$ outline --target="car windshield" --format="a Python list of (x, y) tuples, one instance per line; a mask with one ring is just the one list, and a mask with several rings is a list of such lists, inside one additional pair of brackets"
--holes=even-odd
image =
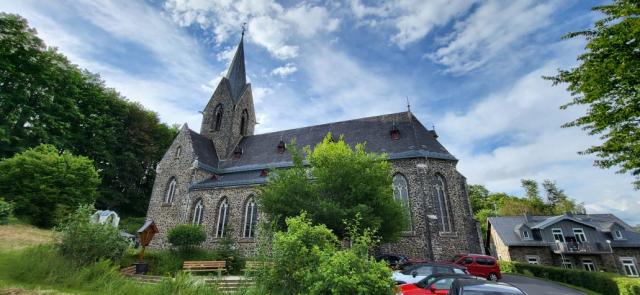
[(429, 276), (425, 278), (417, 283), (416, 282), (416, 286), (423, 289), (430, 285), (436, 280), (437, 280), (437, 277), (431, 276)]

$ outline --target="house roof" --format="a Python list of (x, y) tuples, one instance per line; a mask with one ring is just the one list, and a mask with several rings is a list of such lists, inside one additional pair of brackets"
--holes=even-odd
[(194, 151), (198, 161), (207, 165), (214, 167), (218, 165), (218, 158), (213, 142), (209, 139), (190, 129), (188, 129), (191, 138)]
[[(561, 220), (567, 220), (566, 215), (560, 215), (558, 216), (527, 216), (526, 221), (524, 216), (515, 216), (489, 217), (488, 221), (503, 242), (508, 246), (548, 246), (548, 241), (532, 240), (523, 240), (519, 234), (519, 229), (526, 225), (533, 229), (542, 229)], [(607, 239), (610, 239), (612, 247), (640, 247), (640, 233), (633, 231), (633, 228), (612, 214), (584, 214), (570, 216), (570, 220), (593, 227)], [(616, 223), (625, 229), (624, 240), (614, 240), (609, 237), (607, 229), (609, 229), (612, 222)], [(539, 227), (540, 223), (546, 227)]]

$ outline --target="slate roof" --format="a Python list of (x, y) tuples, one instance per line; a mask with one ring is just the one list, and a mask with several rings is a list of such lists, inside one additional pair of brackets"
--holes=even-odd
[(193, 143), (194, 152), (199, 162), (203, 163), (209, 166), (216, 167), (218, 164), (218, 158), (213, 142), (209, 139), (190, 129), (188, 129), (191, 138)]
[[(633, 228), (613, 214), (586, 214), (584, 215), (574, 215), (569, 217), (565, 215), (553, 216), (528, 216), (526, 221), (524, 216), (515, 216), (489, 217), (488, 221), (501, 239), (508, 246), (548, 246), (549, 242), (545, 241), (523, 240), (516, 229), (526, 225), (531, 228), (542, 223), (550, 225), (556, 222), (568, 217), (581, 223), (590, 225), (598, 230), (602, 235), (606, 235), (606, 239), (610, 239), (612, 247), (640, 247), (640, 233), (633, 231)], [(610, 229), (612, 223), (617, 223), (627, 231), (624, 234), (625, 240), (615, 240), (607, 235)]]
[[(408, 112), (397, 113), (350, 120), (249, 136), (244, 137), (237, 146), (242, 149), (242, 155), (238, 158), (233, 158), (217, 162), (213, 160), (214, 155), (200, 156), (199, 167), (221, 176), (216, 179), (206, 180), (192, 186), (192, 189), (208, 188), (233, 185), (256, 184), (266, 182), (265, 178), (260, 176), (260, 171), (264, 169), (287, 167), (292, 166), (291, 154), (287, 152), (279, 153), (277, 147), (281, 140), (288, 144), (294, 138), (298, 147), (313, 146), (322, 141), (328, 132), (332, 132), (333, 138), (337, 139), (343, 134), (345, 142), (353, 146), (356, 143), (365, 143), (365, 149), (371, 152), (386, 153), (390, 159), (429, 157), (457, 161), (438, 141), (436, 133), (425, 128), (412, 113)], [(199, 153), (214, 150), (210, 140), (200, 136)], [(391, 132), (395, 128), (401, 133), (397, 141), (391, 138)]]
[(232, 99), (237, 103), (247, 83), (246, 84), (245, 64), (244, 59), (243, 38), (244, 34), (240, 41), (227, 73), (225, 77), (229, 84)]

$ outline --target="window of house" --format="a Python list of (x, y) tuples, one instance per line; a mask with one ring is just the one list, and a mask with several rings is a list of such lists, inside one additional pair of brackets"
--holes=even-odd
[(179, 158), (181, 154), (181, 146), (178, 146), (175, 153), (175, 158)]
[(574, 268), (573, 264), (570, 259), (566, 258), (565, 257), (562, 261), (562, 267), (566, 269), (572, 269)]
[(583, 229), (581, 228), (573, 228), (573, 232), (575, 237), (578, 242), (587, 242), (586, 236)]
[[(394, 197), (402, 206), (406, 210), (407, 216), (411, 217), (411, 213), (409, 200), (408, 193), (408, 186), (406, 178), (400, 174), (395, 174), (393, 178), (393, 187)], [(409, 222), (408, 226), (404, 231), (411, 231), (412, 227), (411, 222)]]
[(592, 259), (582, 259), (582, 260), (583, 269), (586, 271), (595, 272), (596, 270), (596, 268), (594, 263)]
[(639, 275), (638, 270), (635, 261), (635, 259), (631, 257), (621, 257), (620, 260), (621, 263), (624, 271), (627, 276), (636, 277), (640, 276)]
[(441, 175), (436, 175), (436, 184), (437, 204), (441, 219), (441, 224), (440, 224), (442, 232), (451, 232), (451, 223), (448, 206), (448, 200), (446, 192), (446, 188), (444, 180)]
[(173, 201), (176, 189), (177, 183), (175, 177), (172, 177), (170, 181), (166, 191), (165, 198), (164, 202), (167, 204), (171, 204)]
[(528, 255), (527, 254), (526, 259), (529, 264), (533, 264), (537, 265), (541, 263), (540, 262), (539, 256), (535, 255)]
[(192, 223), (197, 225), (201, 225), (203, 220), (203, 208), (204, 208), (202, 199), (199, 199), (194, 207), (192, 214)]
[(244, 221), (244, 225), (243, 238), (253, 238), (257, 221), (257, 207), (254, 198), (250, 197), (246, 204), (245, 208)]
[(552, 228), (552, 232), (554, 240), (554, 241), (558, 241), (564, 243), (565, 241), (562, 229), (558, 228)]
[(622, 231), (620, 230), (615, 230), (614, 239), (619, 240), (624, 239), (623, 234), (622, 236)]
[(531, 237), (529, 231), (525, 230), (523, 230), (522, 233), (522, 238), (525, 240), (531, 240)]
[(216, 231), (216, 237), (219, 238), (223, 238), (225, 234), (225, 229), (227, 224), (228, 218), (228, 202), (226, 198), (224, 198), (221, 202), (218, 209), (218, 217)]

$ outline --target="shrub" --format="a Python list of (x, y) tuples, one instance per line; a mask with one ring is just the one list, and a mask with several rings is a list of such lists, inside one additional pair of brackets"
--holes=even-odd
[(3, 224), (7, 224), (9, 220), (9, 218), (12, 212), (13, 208), (12, 204), (5, 201), (4, 199), (0, 198), (0, 225)]
[(275, 233), (273, 241), (272, 256), (272, 264), (267, 264), (255, 274), (258, 289), (285, 294), (392, 294), (394, 283), (391, 279), (391, 273), (384, 263), (377, 262), (368, 255), (368, 248), (373, 244), (368, 231), (361, 237), (356, 237), (353, 248), (345, 250), (338, 250), (339, 242), (335, 234), (323, 225), (312, 225), (304, 213), (300, 216), (286, 219), (287, 231)]
[(61, 153), (53, 145), (41, 145), (17, 154), (10, 158), (0, 161), (0, 190), (8, 201), (14, 203), (14, 214), (19, 217), (23, 217), (29, 220), (32, 224), (42, 227), (52, 227), (56, 219), (56, 209), (61, 210), (65, 208), (75, 208), (79, 205), (93, 203), (97, 195), (97, 187), (101, 181), (90, 159), (80, 156), (75, 156), (66, 151)]
[(170, 230), (168, 234), (168, 240), (173, 246), (177, 247), (180, 251), (184, 252), (188, 252), (192, 251), (203, 242), (206, 240), (206, 234), (203, 229), (200, 225), (186, 224), (180, 224)]
[(621, 276), (615, 274), (602, 272), (591, 272), (547, 266), (533, 265), (525, 263), (501, 261), (500, 264), (502, 271), (506, 273), (515, 273), (529, 275), (550, 280), (564, 283), (580, 287), (603, 294), (640, 295), (640, 280)]
[(59, 247), (63, 255), (80, 265), (85, 265), (93, 263), (101, 259), (105, 259), (116, 260), (121, 258), (128, 245), (127, 241), (120, 236), (118, 229), (108, 224), (100, 224), (90, 222), (90, 217), (95, 211), (92, 206), (86, 205), (82, 205), (72, 214), (68, 218), (58, 229), (61, 233), (61, 238)]

